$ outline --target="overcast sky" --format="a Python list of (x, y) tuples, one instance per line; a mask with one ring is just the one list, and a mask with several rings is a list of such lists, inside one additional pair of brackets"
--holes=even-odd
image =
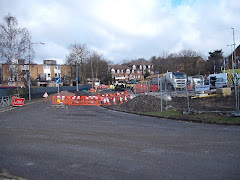
[(65, 62), (66, 55), (68, 55), (68, 46), (72, 43), (85, 43), (89, 49), (96, 50), (102, 53), (106, 59), (110, 60), (115, 63), (120, 63), (124, 60), (130, 60), (145, 57), (148, 61), (151, 56), (160, 56), (164, 52), (170, 54), (170, 53), (188, 49), (201, 53), (207, 57), (209, 52), (219, 49), (223, 49), (224, 55), (230, 54), (232, 48), (226, 46), (233, 43), (233, 32), (231, 28), (234, 27), (235, 31), (236, 47), (240, 42), (240, 0), (0, 0), (0, 22), (3, 23), (3, 17), (10, 13), (18, 19), (19, 27), (25, 27), (30, 31), (33, 42), (45, 42), (45, 45), (34, 45), (36, 54), (35, 62), (39, 63), (43, 63), (43, 59), (55, 59), (60, 64)]

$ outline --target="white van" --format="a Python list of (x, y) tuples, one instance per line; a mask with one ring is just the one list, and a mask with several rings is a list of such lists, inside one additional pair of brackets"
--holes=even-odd
[(227, 87), (227, 73), (220, 73), (218, 74), (211, 74), (208, 76), (209, 84), (211, 89), (216, 88), (220, 88)]

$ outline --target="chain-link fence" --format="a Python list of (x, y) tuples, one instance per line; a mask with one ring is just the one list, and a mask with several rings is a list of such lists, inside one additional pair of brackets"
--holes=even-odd
[(158, 97), (157, 101), (160, 105), (162, 111), (169, 108), (173, 108), (187, 112), (209, 112), (228, 113), (232, 113), (236, 112), (239, 113), (239, 96), (240, 92), (239, 89), (240, 83), (236, 83), (235, 86), (229, 87), (224, 88), (210, 89), (210, 87), (206, 85), (202, 85), (190, 86), (186, 82), (185, 88), (177, 89), (171, 88), (169, 84), (166, 83), (166, 81), (161, 81), (161, 79), (156, 87), (157, 91), (151, 91), (151, 87), (150, 83), (146, 82), (142, 82), (136, 85), (134, 91), (135, 94), (147, 94), (152, 95)]
[(211, 112), (228, 113), (239, 112), (239, 88), (236, 89), (232, 88), (225, 88), (214, 90), (214, 89), (207, 92), (196, 92), (192, 90), (187, 90), (187, 89), (180, 91), (173, 91), (165, 89), (160, 88), (160, 92), (151, 92), (150, 95), (153, 95), (158, 97), (161, 105), (161, 110), (167, 109), (169, 108), (173, 108), (187, 112)]

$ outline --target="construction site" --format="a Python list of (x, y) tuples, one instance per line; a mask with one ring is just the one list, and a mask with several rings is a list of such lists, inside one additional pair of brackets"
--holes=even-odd
[[(220, 88), (216, 90), (212, 90), (207, 93), (205, 92), (197, 92), (186, 90), (173, 91), (166, 89), (158, 90), (157, 85), (138, 84), (138, 89), (134, 88), (132, 92), (129, 88), (125, 88), (124, 91), (118, 91), (110, 90), (107, 86), (103, 88), (72, 92), (62, 91), (43, 98), (43, 101), (47, 101), (52, 103), (54, 107), (66, 107), (70, 105), (81, 106), (100, 106), (119, 111), (138, 114), (146, 114), (156, 112), (160, 112), (158, 113), (175, 110), (183, 115), (174, 114), (174, 119), (182, 119), (193, 120), (199, 118), (198, 114), (202, 115), (201, 119), (205, 120), (217, 117), (232, 117), (239, 125), (240, 119), (238, 112), (239, 104), (238, 97), (231, 88)], [(191, 115), (190, 118), (186, 115)]]

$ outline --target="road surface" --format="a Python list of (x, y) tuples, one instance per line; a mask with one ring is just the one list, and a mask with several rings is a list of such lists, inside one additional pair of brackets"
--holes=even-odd
[(16, 176), (33, 180), (42, 179), (136, 179), (217, 179), (240, 179), (240, 127), (230, 126), (211, 125), (190, 123), (135, 115), (112, 111), (101, 107), (89, 106), (69, 106), (66, 108), (60, 108), (52, 107), (50, 103), (46, 102), (40, 102), (0, 113), (0, 171), (6, 173)]

